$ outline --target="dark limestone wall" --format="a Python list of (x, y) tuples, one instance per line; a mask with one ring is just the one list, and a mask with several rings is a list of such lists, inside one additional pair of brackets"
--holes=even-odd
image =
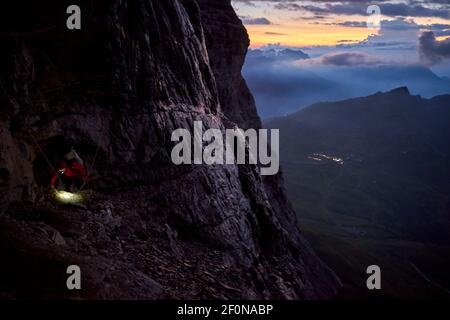
[[(330, 298), (339, 287), (339, 280), (314, 254), (297, 229), (295, 216), (284, 195), (280, 176), (262, 180), (253, 166), (175, 166), (170, 162), (171, 132), (179, 127), (192, 129), (194, 120), (202, 120), (205, 128), (260, 127), (254, 101), (240, 73), (248, 45), (248, 36), (228, 1), (200, 0), (77, 1), (83, 10), (82, 31), (68, 31), (65, 27), (65, 1), (41, 1), (28, 10), (20, 10), (28, 2), (19, 0), (1, 9), (12, 17), (2, 22), (0, 62), (0, 183), (1, 201), (0, 254), (6, 263), (1, 268), (9, 278), (0, 277), (0, 292), (9, 297), (74, 297), (64, 290), (62, 280), (54, 281), (46, 287), (33, 282), (33, 288), (15, 287), (13, 280), (27, 263), (48, 275), (60, 272), (67, 262), (76, 261), (92, 280), (86, 291), (77, 294), (77, 298), (161, 298), (168, 297), (205, 298)], [(89, 164), (97, 157), (88, 187), (98, 191), (85, 209), (54, 206), (46, 197), (47, 187), (45, 180), (52, 173), (43, 154), (51, 154), (52, 144), (59, 136), (69, 139)], [(199, 287), (193, 284), (203, 282), (208, 273), (225, 278)], [(160, 265), (177, 266), (177, 277), (160, 271)], [(197, 256), (195, 272), (181, 267)], [(60, 234), (64, 241), (54, 242), (55, 236), (50, 235)]]
[(241, 74), (241, 70), (244, 63), (248, 47), (250, 43), (249, 38), (245, 29), (228, 1), (215, 0), (211, 1), (205, 0), (200, 0), (202, 19), (205, 32), (205, 36), (210, 62), (216, 81), (222, 110), (227, 117), (232, 121), (239, 124), (240, 128), (257, 128), (261, 127), (261, 122), (257, 114), (255, 102)]

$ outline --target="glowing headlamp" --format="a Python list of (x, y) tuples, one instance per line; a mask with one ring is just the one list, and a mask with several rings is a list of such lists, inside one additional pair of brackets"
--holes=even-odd
[(55, 190), (55, 197), (58, 201), (63, 203), (66, 204), (72, 204), (81, 202), (83, 199), (81, 195), (79, 194), (72, 193), (65, 191), (61, 191)]

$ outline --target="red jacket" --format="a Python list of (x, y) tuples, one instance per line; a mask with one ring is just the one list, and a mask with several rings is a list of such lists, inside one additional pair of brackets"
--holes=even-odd
[(69, 164), (67, 162), (63, 161), (59, 166), (57, 171), (52, 178), (51, 183), (51, 187), (54, 188), (59, 175), (63, 175), (67, 177), (72, 178), (78, 177), (80, 180), (84, 182), (87, 176), (87, 171), (84, 166), (80, 163), (75, 161)]

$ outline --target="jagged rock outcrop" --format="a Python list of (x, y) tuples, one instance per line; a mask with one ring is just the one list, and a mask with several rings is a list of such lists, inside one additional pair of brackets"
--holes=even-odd
[[(5, 297), (74, 298), (289, 298), (327, 298), (334, 295), (339, 286), (339, 280), (314, 254), (297, 229), (295, 216), (285, 197), (278, 176), (263, 180), (253, 166), (174, 166), (170, 159), (172, 130), (179, 128), (192, 128), (194, 120), (201, 120), (206, 128), (223, 128), (236, 125), (247, 128), (260, 126), (253, 99), (240, 73), (249, 40), (229, 1), (199, 0), (79, 1), (83, 14), (82, 31), (70, 31), (65, 28), (65, 1), (47, 0), (34, 4), (30, 15), (19, 9), (25, 4), (18, 0), (6, 7), (16, 17), (2, 29), (0, 113), (1, 120), (0, 171), (2, 202), (0, 221), (0, 255), (4, 262), (0, 267), (0, 294)], [(62, 137), (69, 139), (92, 168), (89, 188), (94, 190), (86, 200), (86, 208), (59, 206), (50, 201), (47, 188), (56, 140)], [(72, 292), (65, 288), (66, 266), (77, 263), (83, 272), (84, 290)]]
[(242, 128), (257, 128), (261, 127), (261, 122), (257, 114), (255, 103), (253, 98), (242, 76), (241, 72), (249, 44), (249, 38), (245, 29), (243, 28), (242, 23), (233, 10), (228, 1), (214, 0), (200, 0), (202, 19), (205, 32), (205, 38), (211, 66), (215, 77), (222, 111), (232, 121), (238, 124)]

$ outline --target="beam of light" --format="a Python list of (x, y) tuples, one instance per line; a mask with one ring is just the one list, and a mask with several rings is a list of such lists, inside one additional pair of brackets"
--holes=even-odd
[(76, 193), (72, 193), (65, 191), (61, 191), (56, 190), (54, 193), (56, 200), (64, 204), (74, 204), (82, 202), (83, 198), (81, 195), (81, 194)]

